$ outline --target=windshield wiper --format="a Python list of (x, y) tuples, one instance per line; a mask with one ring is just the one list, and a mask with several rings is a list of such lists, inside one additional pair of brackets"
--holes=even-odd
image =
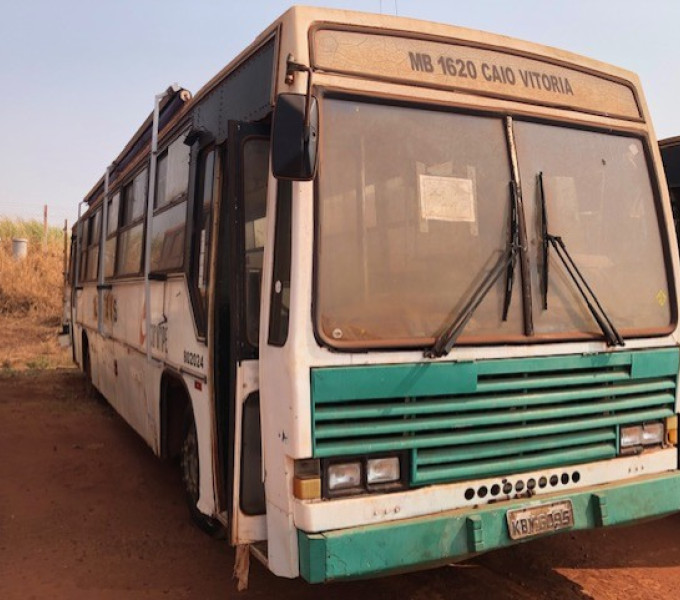
[(512, 259), (508, 262), (506, 270), (506, 284), (504, 301), (503, 306), (502, 320), (506, 322), (511, 301), (514, 279), (515, 266), (517, 251), (519, 247), (519, 226), (518, 215), (517, 186), (515, 182), (511, 180), (510, 184), (511, 198), (511, 211), (509, 247), (512, 251)]
[(487, 274), (471, 295), (470, 299), (449, 325), (437, 338), (433, 346), (425, 351), (424, 356), (428, 358), (437, 358), (447, 355), (471, 318), (490, 290), (504, 272), (506, 272), (506, 281), (503, 311), (503, 321), (507, 320), (507, 315), (509, 308), (512, 294), (516, 256), (519, 250), (518, 234), (519, 230), (517, 198), (517, 190), (515, 182), (510, 182), (511, 194), (510, 231), (506, 249), (494, 266)]
[(541, 205), (541, 226), (543, 238), (542, 242), (543, 264), (542, 282), (543, 308), (547, 310), (548, 276), (548, 257), (549, 245), (553, 247), (557, 255), (585, 302), (588, 309), (602, 331), (605, 337), (608, 346), (624, 346), (625, 342), (602, 306), (594, 292), (569, 253), (561, 236), (556, 236), (549, 233), (547, 227), (547, 218), (546, 201), (543, 183), (543, 173), (539, 172), (538, 176)]
[(540, 215), (542, 247), (541, 248), (542, 269), (541, 280), (542, 306), (543, 310), (547, 310), (548, 306), (547, 302), (549, 274), (548, 257), (549, 248), (548, 233), (547, 213), (543, 179), (543, 173), (539, 172), (538, 177), (540, 201)]

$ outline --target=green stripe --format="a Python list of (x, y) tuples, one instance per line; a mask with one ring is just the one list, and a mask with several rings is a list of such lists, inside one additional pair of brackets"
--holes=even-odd
[(352, 367), (313, 369), (311, 386), (313, 401), (317, 403), (353, 400), (360, 400), (412, 396), (426, 396), (448, 394), (472, 393), (476, 390), (477, 376), (477, 366), (473, 363), (416, 363), (416, 364), (367, 367)]
[(479, 445), (473, 445), (457, 446), (422, 450), (415, 453), (415, 459), (418, 466), (479, 460), (516, 454), (576, 446), (616, 440), (615, 428), (608, 428), (569, 434), (532, 438)]
[(674, 473), (631, 482), (599, 486), (595, 491), (591, 490), (485, 505), (477, 509), (461, 510), (375, 525), (311, 534), (298, 530), (298, 539), (301, 576), (311, 584), (338, 579), (374, 576), (399, 571), (420, 569), (457, 560), (481, 550), (492, 550), (517, 543), (509, 538), (506, 516), (508, 510), (569, 498), (573, 503), (574, 527), (568, 531), (589, 529), (604, 525), (617, 525), (667, 514), (680, 510), (680, 474)]
[(529, 421), (552, 420), (609, 412), (614, 412), (660, 405), (668, 405), (674, 403), (674, 396), (669, 394), (654, 394), (652, 395), (638, 396), (621, 400), (601, 401), (592, 403), (526, 410), (509, 411), (486, 414), (463, 415), (452, 417), (433, 417), (413, 419), (379, 420), (359, 423), (321, 424), (316, 427), (316, 436), (319, 441), (330, 438), (366, 436), (400, 433), (438, 430), (451, 428), (456, 429), (477, 426), (485, 426)]
[[(478, 378), (486, 376), (498, 376), (521, 373), (533, 374), (555, 371), (564, 374), (550, 380), (557, 386), (569, 385), (569, 377), (577, 371), (626, 367), (631, 379), (641, 379), (677, 375), (680, 359), (676, 348), (633, 352), (622, 352), (567, 356), (507, 359), (457, 363), (414, 363), (398, 365), (315, 368), (311, 370), (311, 390), (314, 403), (385, 398), (469, 394), (477, 391)], [(508, 383), (495, 382), (503, 389), (507, 389)], [(573, 380), (572, 385), (579, 385), (578, 380)], [(513, 385), (521, 385), (518, 380)]]
[(616, 444), (598, 444), (574, 449), (563, 449), (526, 456), (514, 457), (504, 460), (495, 459), (484, 461), (475, 461), (461, 465), (445, 466), (429, 466), (418, 468), (413, 479), (413, 484), (437, 483), (454, 480), (485, 477), (515, 472), (582, 463), (612, 458), (616, 457)]
[(477, 395), (465, 398), (450, 398), (435, 400), (413, 400), (407, 403), (402, 399), (400, 403), (382, 404), (351, 404), (347, 406), (323, 405), (315, 409), (315, 417), (317, 422), (337, 420), (390, 417), (410, 415), (439, 414), (455, 412), (486, 411), (523, 406), (541, 405), (582, 400), (593, 400), (608, 397), (617, 397), (666, 390), (674, 390), (675, 384), (671, 379), (662, 379), (647, 382), (552, 392), (481, 396)]
[(567, 372), (556, 375), (533, 375), (529, 378), (522, 376), (521, 372), (514, 377), (500, 378), (480, 378), (477, 388), (478, 393), (504, 392), (518, 390), (528, 390), (558, 388), (568, 388), (631, 381), (630, 368), (622, 368), (615, 370), (607, 370), (600, 372)]
[(448, 433), (428, 434), (417, 437), (407, 437), (397, 436), (374, 439), (342, 440), (317, 444), (316, 457), (328, 457), (395, 450), (405, 450), (419, 448), (431, 448), (448, 445), (469, 444), (520, 438), (580, 431), (613, 425), (632, 424), (674, 416), (672, 408), (660, 408), (655, 410), (634, 411), (620, 415), (613, 415), (557, 422), (518, 426), (509, 428)]

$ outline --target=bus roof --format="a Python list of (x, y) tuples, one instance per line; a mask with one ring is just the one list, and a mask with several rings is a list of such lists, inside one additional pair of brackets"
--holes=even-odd
[[(641, 117), (646, 113), (646, 107), (638, 100), (639, 79), (634, 73), (593, 59), (555, 48), (487, 32), (450, 25), (397, 16), (296, 5), (287, 10), (258, 36), (192, 97), (187, 91), (177, 86), (168, 88), (169, 93), (161, 104), (161, 128), (159, 138), (173, 127), (185, 115), (215, 88), (251, 54), (280, 30), (291, 31), (293, 36), (302, 34), (307, 41), (310, 28), (314, 26), (345, 26), (350, 29), (376, 34), (384, 34), (434, 42), (456, 42), (471, 48), (489, 48), (524, 59), (539, 58), (558, 65), (575, 68), (586, 74), (604, 76), (632, 89), (635, 102), (640, 105)], [(113, 162), (117, 172), (121, 172), (139, 155), (147, 152), (150, 144), (153, 112), (145, 120)], [(102, 196), (104, 185), (104, 175), (85, 196), (85, 202), (91, 204)], [(296, 62), (311, 63), (309, 43), (304, 45), (305, 56), (295, 56)], [(600, 95), (606, 98), (610, 91), (604, 90)], [(316, 71), (319, 65), (312, 65)]]

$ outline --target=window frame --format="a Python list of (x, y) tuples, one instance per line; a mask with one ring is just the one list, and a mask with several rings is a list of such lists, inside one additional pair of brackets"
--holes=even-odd
[[(118, 244), (118, 233), (120, 225), (121, 207), (121, 202), (123, 185), (110, 192), (106, 207), (107, 213), (107, 229), (104, 241), (104, 250), (105, 254), (104, 263), (104, 279), (107, 280), (113, 279), (116, 275), (117, 256)], [(106, 247), (111, 240), (115, 242), (112, 260), (112, 271), (110, 275), (107, 275), (106, 270), (107, 265), (106, 258)], [(109, 210), (113, 207), (114, 199), (118, 195), (117, 208), (115, 214), (111, 214)], [(112, 230), (112, 222), (111, 217), (115, 217), (115, 226)]]
[[(319, 109), (320, 122), (323, 123), (325, 99), (350, 101), (385, 106), (390, 106), (502, 119), (510, 116), (516, 121), (537, 123), (637, 139), (641, 142), (647, 166), (652, 192), (657, 224), (659, 228), (670, 307), (670, 317), (668, 327), (626, 334), (633, 339), (665, 337), (674, 331), (678, 323), (677, 294), (670, 248), (671, 234), (664, 219), (660, 183), (651, 148), (649, 133), (632, 130), (613, 130), (604, 125), (600, 126), (565, 120), (527, 115), (518, 116), (499, 109), (472, 109), (440, 103), (417, 100), (406, 100), (385, 95), (370, 95), (359, 92), (351, 92), (322, 88), (318, 90), (321, 98)], [(416, 341), (410, 345), (404, 340), (384, 340), (353, 341), (336, 344), (329, 341), (320, 329), (319, 308), (319, 244), (321, 235), (319, 218), (320, 202), (320, 174), (318, 170), (314, 180), (314, 217), (313, 264), (311, 314), (314, 335), (318, 345), (336, 352), (379, 351), (405, 351), (421, 350), (426, 347)], [(461, 339), (457, 345), (471, 347), (482, 347), (492, 345), (519, 345), (545, 343), (591, 342), (602, 339), (584, 332), (562, 332), (549, 337), (521, 335), (513, 339), (480, 337), (476, 339)], [(506, 150), (510, 161), (510, 151)], [(321, 156), (320, 164), (324, 162)]]
[[(182, 264), (164, 268), (154, 268), (153, 261), (153, 251), (149, 259), (150, 274), (158, 274), (165, 275), (179, 273), (188, 273), (188, 266), (191, 262), (191, 257), (188, 251), (189, 246), (187, 240), (191, 238), (192, 229), (190, 224), (191, 208), (193, 164), (193, 150), (190, 138), (190, 130), (185, 128), (171, 138), (157, 155), (156, 162), (156, 172), (158, 176), (158, 164), (163, 159), (169, 162), (169, 149), (176, 143), (181, 143), (187, 145), (189, 150), (189, 160), (187, 166), (187, 188), (183, 195), (179, 196), (172, 201), (159, 203), (158, 186), (158, 177), (156, 181), (156, 187), (154, 191), (153, 207), (146, 230), (147, 235), (151, 235), (151, 241), (153, 245), (154, 225), (156, 218), (171, 210), (182, 203), (186, 203), (183, 222), (184, 234), (182, 246)], [(166, 168), (166, 184), (164, 189), (167, 189), (167, 165)], [(190, 143), (186, 144), (188, 139)]]
[[(268, 344), (277, 347), (284, 347), (289, 335), (291, 299), (293, 216), (293, 204), (292, 181), (278, 180), (277, 185), (273, 248), (273, 262), (270, 291), (269, 321), (268, 328)], [(286, 281), (289, 297), (288, 313), (286, 315), (283, 300), (283, 294), (285, 287), (282, 283), (282, 290), (276, 291), (276, 283)]]
[[(90, 283), (98, 281), (99, 271), (99, 253), (101, 249), (102, 212), (101, 210), (102, 202), (90, 209), (83, 218), (83, 232), (84, 242), (82, 246), (79, 283)], [(96, 247), (97, 251), (96, 266), (94, 276), (90, 276), (90, 258)], [(93, 240), (94, 234), (92, 224), (98, 225), (94, 229), (99, 229), (98, 239)]]
[[(266, 251), (266, 245), (247, 250), (246, 229), (246, 224), (252, 221), (247, 221), (245, 201), (246, 196), (245, 181), (246, 169), (245, 152), (246, 146), (251, 142), (265, 142), (268, 146), (267, 156), (271, 157), (271, 135), (263, 135), (252, 133), (243, 136), (238, 146), (238, 160), (241, 168), (237, 178), (237, 184), (239, 192), (239, 201), (238, 218), (236, 223), (238, 243), (238, 257), (242, 262), (239, 268), (238, 276), (241, 282), (241, 300), (243, 307), (242, 317), (243, 321), (242, 328), (243, 344), (250, 349), (257, 355), (259, 351), (259, 341), (262, 318), (260, 311), (262, 299), (262, 284), (265, 276), (264, 267), (264, 255)], [(260, 270), (258, 286), (259, 293), (257, 305), (257, 338), (254, 342), (249, 336), (249, 326), (253, 323), (249, 322), (249, 291), (253, 286), (249, 286), (249, 274), (246, 263), (247, 253), (262, 252), (263, 266)], [(270, 157), (266, 163), (267, 167), (265, 180), (266, 184), (265, 192), (264, 217), (259, 217), (268, 219), (267, 208), (267, 197), (269, 193)], [(267, 221), (265, 221), (265, 239), (268, 227)]]
[[(189, 260), (185, 260), (186, 273), (196, 329), (200, 337), (206, 337), (210, 304), (212, 246), (217, 233), (215, 217), (219, 194), (222, 190), (222, 179), (221, 170), (226, 160), (226, 144), (217, 145), (212, 136), (203, 136), (203, 139), (197, 139), (191, 147), (192, 159), (191, 163), (192, 167), (191, 193), (189, 195), (190, 210), (187, 219), (190, 230), (189, 242), (190, 246)], [(212, 193), (208, 242), (206, 247), (207, 259), (204, 258), (203, 275), (208, 277), (204, 295), (201, 291), (200, 272), (200, 262), (201, 230), (199, 226), (203, 211), (203, 200), (206, 182), (205, 177), (206, 156), (213, 153), (213, 164), (211, 185)]]
[[(117, 190), (121, 195), (119, 201), (118, 229), (116, 231), (116, 250), (115, 257), (114, 274), (112, 278), (121, 279), (142, 276), (144, 267), (145, 250), (147, 230), (146, 223), (146, 203), (148, 199), (149, 183), (149, 167), (148, 163), (144, 163), (132, 174), (127, 178)], [(141, 224), (142, 235), (139, 270), (132, 272), (121, 272), (119, 267), (121, 258), (121, 236)], [(127, 205), (126, 190), (130, 189), (134, 189), (134, 182), (143, 172), (146, 172), (146, 183), (144, 195), (144, 208), (141, 215), (135, 219), (128, 222), (124, 222), (127, 215)]]

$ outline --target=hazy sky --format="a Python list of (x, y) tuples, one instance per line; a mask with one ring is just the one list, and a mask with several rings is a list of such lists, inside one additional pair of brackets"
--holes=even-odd
[[(290, 5), (287, 1), (253, 0), (246, 2), (222, 0), (0, 0), (0, 125), (5, 137), (0, 147), (0, 215), (42, 219), (42, 204), (49, 204), (51, 224), (74, 221), (79, 203), (152, 109), (154, 95), (175, 81), (194, 93)], [(490, 31), (566, 49), (632, 70), (640, 75), (659, 139), (680, 134), (680, 116), (676, 107), (680, 89), (680, 53), (677, 30), (680, 25), (680, 0), (575, 0), (552, 2), (545, 0), (366, 0), (338, 0), (307, 4), (402, 15)]]

